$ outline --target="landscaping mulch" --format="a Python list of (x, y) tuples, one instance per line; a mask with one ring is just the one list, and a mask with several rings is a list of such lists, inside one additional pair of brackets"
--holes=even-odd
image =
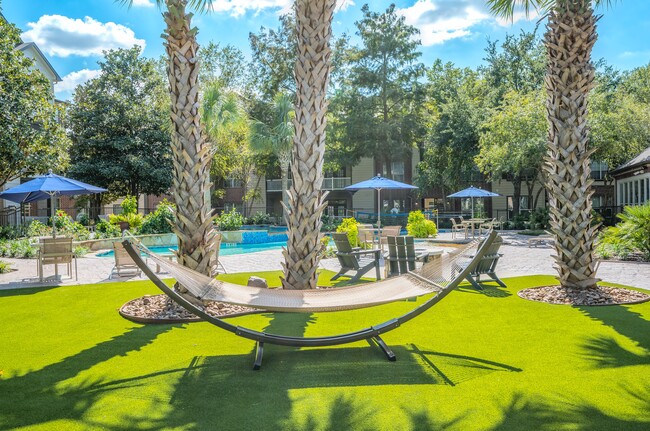
[[(130, 320), (140, 323), (180, 323), (200, 321), (201, 319), (183, 308), (170, 299), (167, 295), (160, 294), (158, 295), (147, 295), (135, 299), (128, 302), (121, 307), (119, 311), (122, 316)], [(251, 308), (215, 302), (211, 302), (206, 304), (204, 309), (206, 313), (212, 316), (221, 318), (228, 317), (232, 317), (259, 312), (258, 310)]]
[(519, 290), (518, 295), (522, 298), (534, 301), (577, 306), (588, 306), (611, 305), (631, 304), (644, 302), (650, 300), (650, 295), (637, 291), (627, 289), (604, 286), (598, 286), (594, 288), (579, 289), (575, 288), (565, 288), (558, 285), (553, 285)]

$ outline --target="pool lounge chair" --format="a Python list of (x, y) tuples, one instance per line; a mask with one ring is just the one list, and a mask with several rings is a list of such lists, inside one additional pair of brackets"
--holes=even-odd
[[(444, 258), (432, 261), (415, 272), (371, 283), (366, 283), (345, 288), (298, 290), (271, 289), (237, 285), (209, 277), (161, 258), (150, 252), (135, 238), (126, 238), (123, 244), (138, 265), (156, 286), (187, 310), (215, 326), (256, 342), (257, 347), (253, 369), (260, 369), (265, 343), (297, 347), (316, 347), (340, 345), (365, 340), (381, 349), (389, 360), (396, 361), (396, 356), (383, 340), (380, 335), (399, 327), (431, 308), (451, 293), (482, 258), (496, 236), (496, 232), (491, 232), (464, 268), (456, 272), (456, 264), (463, 255), (478, 244), (475, 242), (446, 254)], [(263, 332), (235, 325), (208, 313), (199, 303), (215, 301), (272, 311), (310, 313), (360, 309), (426, 295), (431, 295), (422, 304), (403, 315), (369, 327), (351, 332), (326, 336), (300, 337)], [(140, 255), (141, 252), (160, 263), (176, 279), (177, 283), (189, 292), (191, 299), (166, 284), (148, 267)]]
[(141, 270), (129, 254), (120, 241), (113, 241), (113, 247), (115, 264), (109, 276), (110, 280), (116, 273), (118, 277), (132, 276), (140, 276)]

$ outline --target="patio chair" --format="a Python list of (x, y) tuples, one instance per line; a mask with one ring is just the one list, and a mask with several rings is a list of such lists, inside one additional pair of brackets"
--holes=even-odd
[(429, 253), (425, 251), (416, 251), (414, 244), (414, 238), (411, 236), (390, 236), (385, 239), (388, 245), (388, 254), (386, 260), (386, 271), (389, 276), (393, 276), (403, 274), (416, 270), (416, 261), (424, 262), (429, 257)]
[(67, 272), (69, 277), (72, 277), (72, 263), (74, 259), (75, 280), (78, 280), (77, 266), (77, 262), (72, 249), (72, 238), (58, 237), (60, 238), (40, 238), (40, 247), (38, 257), (38, 273), (40, 281), (43, 282), (43, 267), (47, 265), (55, 265), (55, 277), (58, 277), (58, 265), (67, 265)]
[(384, 249), (384, 245), (388, 244), (387, 239), (389, 237), (393, 237), (400, 236), (401, 230), (401, 226), (397, 225), (398, 226), (386, 226), (382, 228), (379, 238), (379, 246), (383, 253)]
[(374, 228), (367, 228), (358, 226), (358, 242), (361, 248), (375, 248), (376, 239), (374, 231)]
[[(485, 255), (477, 262), (473, 270), (468, 273), (465, 277), (477, 290), (483, 290), (480, 279), (481, 275), (487, 275), (500, 286), (505, 288), (507, 286), (498, 277), (495, 272), (496, 265), (502, 254), (498, 253), (500, 248), (503, 243), (503, 238), (497, 235), (485, 251)], [(467, 256), (467, 260), (458, 262), (455, 269), (457, 272), (462, 272), (475, 256)]]
[(452, 238), (456, 238), (456, 233), (460, 231), (463, 231), (465, 235), (465, 239), (466, 237), (467, 239), (468, 233), (467, 225), (461, 223), (461, 224), (456, 223), (455, 219), (451, 217), (452, 229)]
[(487, 233), (488, 232), (495, 227), (499, 223), (496, 218), (493, 218), (493, 219), (480, 224), (479, 227), (479, 233), (482, 234), (484, 229)]
[(140, 276), (141, 271), (135, 262), (128, 253), (120, 241), (113, 241), (113, 247), (115, 264), (108, 279), (112, 278), (116, 273), (119, 277), (128, 276)]
[(360, 250), (352, 248), (346, 233), (334, 233), (332, 234), (337, 250), (336, 255), (342, 268), (331, 280), (335, 280), (350, 271), (354, 271), (354, 275), (351, 277), (350, 282), (358, 281), (362, 276), (374, 267), (376, 271), (376, 276), (377, 280), (381, 280), (380, 273), (380, 267), (379, 263), (381, 256), (381, 251), (378, 249)]

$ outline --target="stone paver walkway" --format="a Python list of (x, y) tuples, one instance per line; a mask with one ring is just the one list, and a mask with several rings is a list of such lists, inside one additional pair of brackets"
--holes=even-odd
[[(6, 274), (0, 274), (0, 289), (7, 289), (62, 284), (92, 284), (106, 282), (145, 279), (147, 277), (116, 277), (109, 279), (114, 263), (114, 259), (89, 255), (78, 260), (79, 281), (71, 280), (64, 276), (62, 281), (56, 282), (53, 278), (54, 267), (50, 266), (45, 269), (46, 280), (42, 284), (37, 278), (36, 259), (0, 259), (12, 263), (12, 267), (16, 270)], [(556, 275), (551, 256), (553, 249), (552, 245), (544, 245), (532, 248), (528, 248), (527, 237), (506, 232), (502, 234), (505, 242), (501, 249), (503, 256), (497, 267), (497, 272), (501, 278), (514, 276), (543, 274)], [(650, 263), (623, 263), (606, 261), (600, 264), (598, 276), (605, 281), (634, 286), (650, 290)], [(281, 270), (282, 252), (278, 249), (260, 252), (220, 257), (221, 261), (228, 272)], [(326, 259), (321, 262), (321, 267), (335, 271), (339, 271), (338, 259)], [(450, 233), (442, 233), (440, 239), (451, 239)], [(65, 273), (65, 268), (61, 266), (59, 271)], [(429, 247), (436, 248), (435, 244)]]

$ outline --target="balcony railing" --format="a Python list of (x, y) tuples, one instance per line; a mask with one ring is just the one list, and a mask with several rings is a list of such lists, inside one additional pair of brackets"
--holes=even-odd
[[(350, 185), (351, 183), (351, 177), (328, 177), (330, 178), (324, 178), (322, 189), (327, 190), (340, 190)], [(268, 192), (277, 192), (282, 191), (282, 179), (271, 179), (266, 181), (266, 188)], [(291, 187), (292, 183), (292, 179), (288, 179), (288, 186)]]

